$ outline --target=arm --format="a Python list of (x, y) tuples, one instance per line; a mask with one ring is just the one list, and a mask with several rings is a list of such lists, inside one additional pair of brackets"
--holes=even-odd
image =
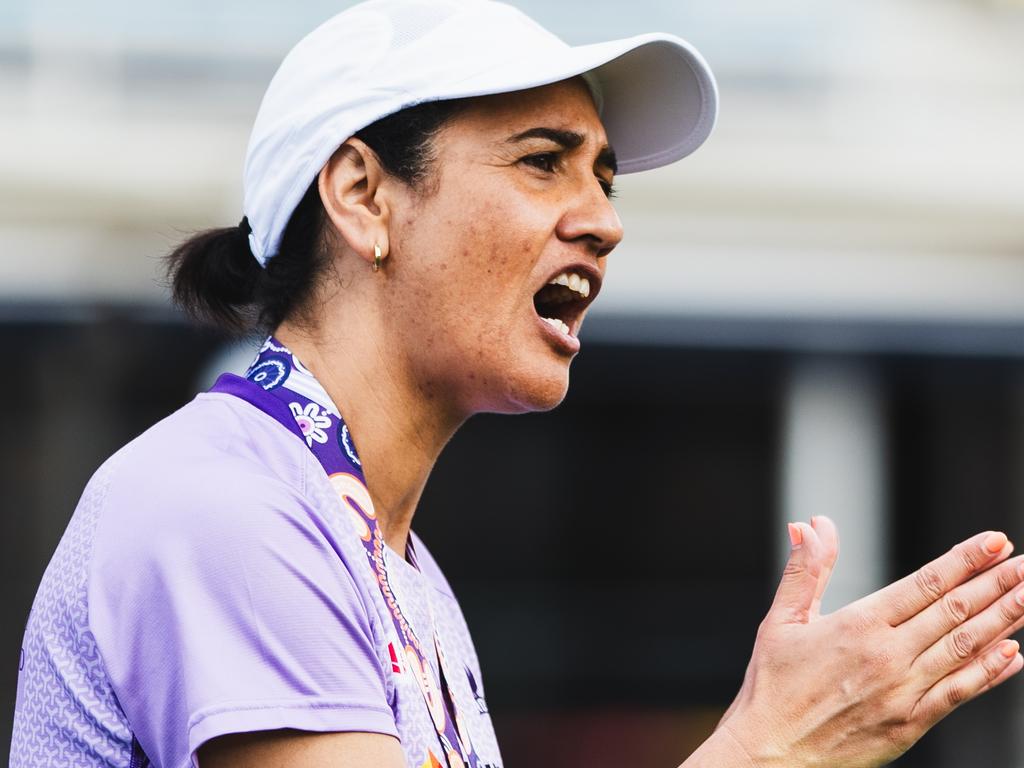
[(1013, 547), (1003, 534), (988, 532), (972, 537), (909, 576), (826, 617), (819, 614), (820, 601), (839, 548), (835, 528), (827, 518), (818, 517), (813, 527), (803, 524), (790, 528), (794, 546), (773, 605), (761, 626), (741, 691), (710, 739), (682, 765), (688, 768), (747, 768), (796, 767), (865, 768), (887, 764), (911, 747), (927, 730), (961, 704), (1002, 683), (1024, 667), (1017, 642), (1005, 639), (1024, 624), (1024, 557), (1008, 559)]
[(729, 730), (724, 728), (718, 728), (679, 768), (758, 768), (752, 758), (738, 741), (734, 738)]
[[(818, 518), (814, 528), (802, 525), (773, 606), (761, 626), (742, 690), (712, 736), (684, 762), (682, 768), (812, 768), (864, 768), (882, 765), (897, 757), (954, 708), (1009, 678), (1024, 666), (1015, 642), (1003, 640), (1023, 623), (1024, 608), (1015, 596), (1022, 590), (1022, 557), (1007, 559), (1012, 549), (1002, 534), (979, 534), (912, 575), (827, 617), (819, 616), (820, 601), (838, 550), (834, 529), (826, 518)], [(285, 730), (218, 737), (198, 750), (201, 768), (352, 766), (372, 765), (399, 768), (405, 765), (401, 747), (394, 737), (369, 733), (308, 733)]]
[(405, 758), (398, 740), (388, 735), (360, 732), (338, 733), (310, 733), (292, 730), (278, 730), (228, 735), (210, 741), (198, 750), (198, 759), (200, 768), (301, 768), (328, 766), (332, 768), (362, 768), (367, 765), (380, 768), (406, 768)]

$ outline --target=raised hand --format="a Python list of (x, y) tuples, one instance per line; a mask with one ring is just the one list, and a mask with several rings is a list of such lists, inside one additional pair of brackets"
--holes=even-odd
[(718, 727), (742, 747), (752, 766), (855, 768), (887, 764), (908, 749), (932, 726), (959, 705), (996, 686), (1024, 668), (1017, 641), (1005, 639), (1024, 624), (1024, 557), (1009, 558), (1014, 546), (999, 532), (979, 533), (907, 577), (832, 614), (820, 616), (820, 602), (838, 552), (838, 536), (830, 519), (819, 517), (790, 527), (792, 551), (771, 609), (761, 625), (742, 689)]

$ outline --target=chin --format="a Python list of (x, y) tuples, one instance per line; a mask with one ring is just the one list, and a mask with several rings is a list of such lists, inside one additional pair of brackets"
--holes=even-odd
[(506, 378), (508, 386), (504, 398), (504, 407), (499, 407), (495, 412), (514, 414), (518, 413), (541, 412), (552, 410), (563, 401), (568, 391), (569, 381), (569, 370), (568, 363), (564, 363), (557, 369), (535, 370), (531, 375)]

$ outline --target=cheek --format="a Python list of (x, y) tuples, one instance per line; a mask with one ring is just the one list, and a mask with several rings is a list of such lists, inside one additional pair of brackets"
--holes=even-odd
[(523, 305), (536, 279), (535, 266), (549, 236), (547, 230), (524, 220), (523, 215), (512, 206), (496, 202), (489, 206), (469, 205), (456, 216), (452, 215), (442, 218), (442, 233), (430, 243), (424, 243), (422, 252), (431, 254), (424, 266), (429, 274), (425, 276), (425, 282), (431, 285), (432, 298), (444, 307), (445, 316), (481, 327), (508, 320), (510, 312)]
[[(520, 199), (516, 192), (503, 189), (501, 195), (483, 185), (474, 196), (428, 206), (414, 219), (409, 218), (401, 250), (411, 263), (403, 278), (402, 324), (407, 349), (425, 379), (459, 392), (476, 406), (490, 407), (506, 401), (535, 403), (529, 409), (552, 406), (564, 393), (564, 362), (556, 365), (557, 370), (547, 371), (545, 359), (550, 353), (538, 333), (531, 301), (538, 277), (537, 263), (555, 235), (552, 207)], [(545, 392), (527, 395), (519, 390), (536, 388), (544, 383)]]

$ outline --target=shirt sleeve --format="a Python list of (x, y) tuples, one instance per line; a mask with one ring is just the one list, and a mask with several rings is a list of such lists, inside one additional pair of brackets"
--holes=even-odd
[(364, 731), (398, 735), (388, 698), (385, 673), (374, 639), (377, 618), (334, 541), (332, 529), (298, 492), (279, 480), (259, 474), (229, 473), (195, 470), (189, 477), (169, 480), (133, 476), (112, 487), (96, 534), (89, 588), (89, 622), (115, 693), (141, 746), (156, 765), (178, 768), (196, 764), (195, 751), (205, 742), (223, 734), (285, 728), (313, 731)]

